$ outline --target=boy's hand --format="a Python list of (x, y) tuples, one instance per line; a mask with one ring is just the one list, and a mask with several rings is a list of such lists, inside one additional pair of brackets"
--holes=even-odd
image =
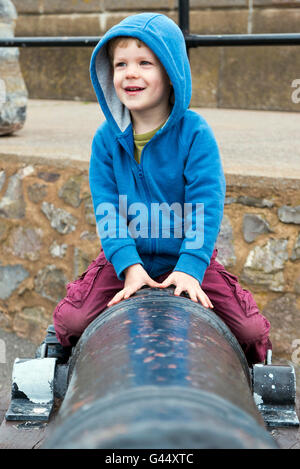
[(201, 288), (198, 280), (192, 276), (180, 271), (173, 271), (160, 285), (160, 287), (164, 288), (175, 284), (176, 288), (173, 295), (179, 296), (184, 290), (188, 293), (192, 301), (196, 302), (200, 301), (203, 306), (209, 308), (213, 308), (211, 301)]
[(147, 285), (151, 287), (161, 287), (160, 283), (156, 282), (150, 277), (141, 264), (134, 264), (125, 269), (125, 279), (124, 288), (115, 295), (110, 301), (107, 306), (111, 306), (119, 302), (124, 299), (126, 299), (138, 291), (142, 286)]

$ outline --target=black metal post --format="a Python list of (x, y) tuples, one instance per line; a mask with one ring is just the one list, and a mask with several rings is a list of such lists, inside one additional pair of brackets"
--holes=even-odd
[[(179, 26), (182, 32), (185, 37), (190, 34), (189, 33), (189, 0), (179, 0), (178, 10), (179, 14), (179, 19), (178, 17), (179, 22)], [(189, 54), (189, 47), (186, 41), (186, 46), (188, 56)]]

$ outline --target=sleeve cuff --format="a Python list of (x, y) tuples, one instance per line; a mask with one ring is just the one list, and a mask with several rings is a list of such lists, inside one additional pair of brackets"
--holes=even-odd
[(176, 271), (180, 271), (192, 276), (198, 280), (201, 285), (206, 270), (208, 266), (203, 260), (198, 257), (188, 254), (184, 253), (181, 254), (175, 267), (173, 270)]
[(140, 263), (138, 264), (144, 265), (144, 264), (137, 252), (134, 246), (130, 246), (123, 247), (113, 254), (110, 261), (113, 265), (119, 280), (124, 281), (125, 279), (124, 270), (131, 265)]

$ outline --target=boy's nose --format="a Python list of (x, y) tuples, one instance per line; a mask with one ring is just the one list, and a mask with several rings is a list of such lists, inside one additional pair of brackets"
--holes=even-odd
[(133, 65), (129, 66), (128, 66), (126, 70), (126, 76), (129, 77), (137, 77), (138, 75), (138, 71), (137, 66)]

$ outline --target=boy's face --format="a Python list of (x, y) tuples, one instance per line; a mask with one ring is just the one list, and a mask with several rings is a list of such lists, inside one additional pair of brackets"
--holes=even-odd
[(150, 110), (160, 112), (164, 115), (169, 106), (170, 85), (170, 81), (164, 68), (153, 52), (145, 45), (139, 47), (134, 39), (128, 42), (127, 47), (117, 46), (114, 52), (113, 65), (114, 76), (113, 79), (115, 90), (121, 102), (137, 117), (140, 113), (144, 113)]

